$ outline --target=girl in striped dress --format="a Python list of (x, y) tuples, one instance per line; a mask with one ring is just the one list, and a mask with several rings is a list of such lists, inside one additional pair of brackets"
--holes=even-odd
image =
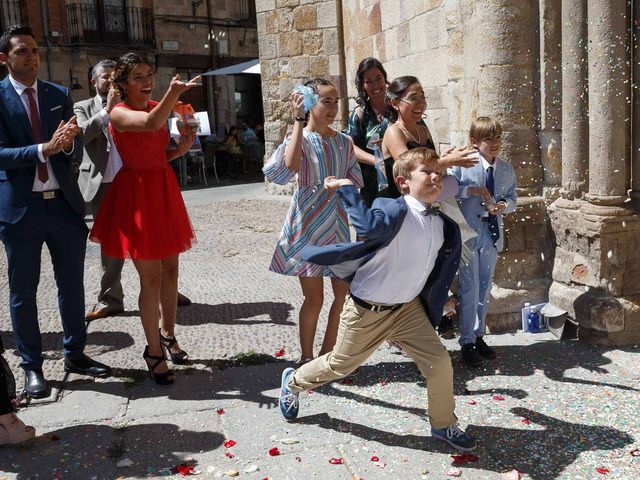
[(273, 272), (299, 277), (303, 298), (303, 303), (299, 313), (299, 331), (303, 363), (313, 358), (313, 345), (319, 316), (324, 300), (323, 277), (330, 276), (334, 299), (329, 312), (327, 327), (319, 356), (331, 351), (335, 343), (340, 316), (349, 285), (334, 276), (326, 266), (321, 266), (302, 261), (299, 254), (305, 245), (325, 245), (350, 241), (348, 217), (337, 196), (324, 189), (323, 185), (325, 177), (349, 178), (358, 188), (363, 185), (361, 172), (355, 156), (353, 144), (349, 137), (330, 128), (338, 112), (338, 93), (334, 85), (327, 80), (316, 78), (304, 83), (317, 94), (317, 103), (305, 114), (304, 95), (295, 92), (291, 95), (295, 122), (292, 131), (274, 153), (263, 169), (264, 174), (272, 182), (285, 185), (297, 174), (297, 185), (270, 267)]

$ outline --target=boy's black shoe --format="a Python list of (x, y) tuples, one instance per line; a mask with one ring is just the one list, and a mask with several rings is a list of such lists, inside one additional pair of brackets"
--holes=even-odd
[(477, 337), (475, 345), (476, 349), (480, 356), (485, 358), (492, 359), (496, 358), (495, 351), (484, 342), (483, 337)]
[(461, 349), (462, 358), (462, 362), (470, 366), (477, 366), (482, 363), (482, 359), (475, 344), (471, 343), (466, 343), (468, 344), (463, 345)]

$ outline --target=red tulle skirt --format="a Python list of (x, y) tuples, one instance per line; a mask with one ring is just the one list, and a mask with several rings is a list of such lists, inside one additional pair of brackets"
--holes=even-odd
[(195, 243), (195, 237), (178, 184), (176, 177), (170, 166), (166, 164), (163, 168), (150, 170), (123, 168), (118, 172), (107, 192), (100, 208), (89, 236), (90, 240), (101, 244), (102, 253), (111, 257), (153, 260), (169, 257), (188, 250)]

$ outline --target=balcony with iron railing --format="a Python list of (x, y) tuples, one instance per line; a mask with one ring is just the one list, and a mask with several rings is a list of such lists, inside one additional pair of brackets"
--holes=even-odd
[(153, 22), (152, 9), (148, 8), (108, 5), (101, 2), (93, 4), (79, 3), (72, 3), (67, 5), (67, 16), (70, 34), (71, 44), (98, 44), (148, 46), (153, 48), (154, 44)]
[(0, 0), (0, 19), (1, 23), (0, 28), (0, 33), (10, 26), (18, 24), (28, 25), (27, 4), (26, 0)]

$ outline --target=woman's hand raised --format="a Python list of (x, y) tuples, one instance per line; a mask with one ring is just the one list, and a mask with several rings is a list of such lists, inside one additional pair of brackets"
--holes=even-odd
[(462, 147), (455, 147), (445, 150), (443, 155), (439, 161), (439, 165), (444, 168), (458, 167), (469, 168), (474, 166), (479, 162), (478, 158), (477, 149), (472, 147), (464, 146)]
[(176, 74), (172, 79), (170, 83), (169, 90), (178, 94), (179, 95), (192, 88), (198, 86), (202, 86), (200, 74), (187, 82), (180, 81), (180, 74)]

